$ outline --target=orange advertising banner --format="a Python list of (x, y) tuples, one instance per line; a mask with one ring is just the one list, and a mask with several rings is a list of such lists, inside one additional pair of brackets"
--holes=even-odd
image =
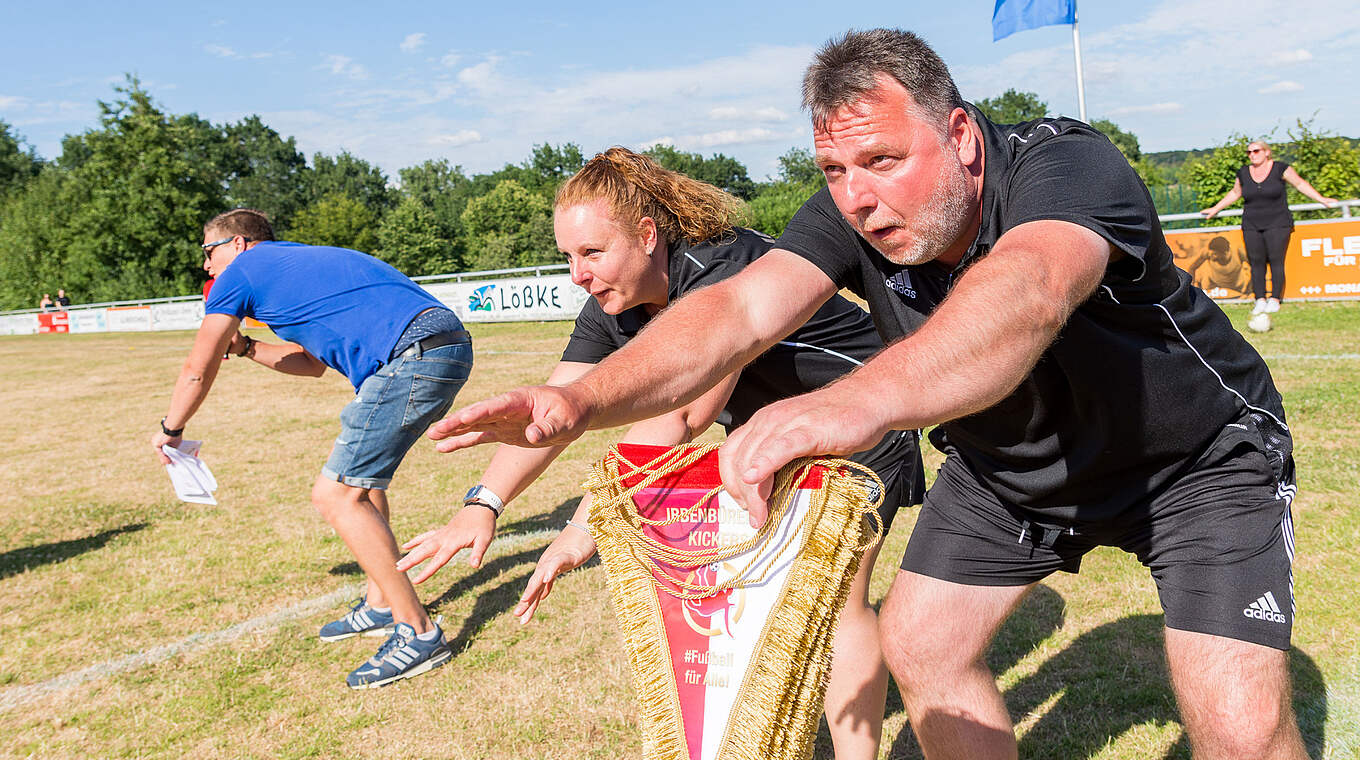
[[(1284, 299), (1289, 300), (1321, 300), (1360, 299), (1360, 219), (1297, 221), (1286, 250)], [(1250, 272), (1240, 226), (1166, 232), (1165, 236), (1179, 267), (1191, 274), (1195, 284), (1216, 300), (1251, 300)]]

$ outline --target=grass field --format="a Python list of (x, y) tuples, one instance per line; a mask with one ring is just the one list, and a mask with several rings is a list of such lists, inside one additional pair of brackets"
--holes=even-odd
[[(377, 638), (320, 643), (314, 633), (356, 594), (360, 575), (344, 547), (308, 504), (308, 492), (337, 430), (336, 414), (353, 392), (336, 372), (316, 381), (286, 377), (242, 361), (229, 361), (186, 436), (205, 439), (203, 454), (221, 483), (218, 507), (179, 503), (147, 446), (191, 338), (189, 333), (0, 337), (0, 732), (0, 757), (212, 758), (638, 758), (631, 686), (598, 563), (565, 577), (527, 628), (508, 615), (542, 548), (575, 507), (586, 466), (612, 438), (610, 432), (591, 433), (511, 507), (483, 568), (448, 567), (421, 588), (455, 646), (455, 660), (435, 673), (376, 691), (350, 692), (343, 676), (377, 647)], [(1301, 491), (1296, 503), (1298, 616), (1292, 660), (1298, 713), (1313, 758), (1360, 758), (1360, 562), (1360, 513), (1355, 496), (1360, 480), (1360, 303), (1286, 306), (1272, 332), (1251, 338), (1273, 367), (1296, 438)], [(1136, 561), (1112, 549), (1088, 556), (1080, 576), (1054, 576), (1030, 596), (999, 636), (990, 658), (1018, 728), (1023, 758), (1189, 758), (1161, 660), (1160, 612), (1151, 580)], [(411, 453), (391, 489), (395, 531), (404, 538), (440, 523), (488, 461), (490, 450), (440, 456), (425, 442)], [(568, 333), (568, 324), (473, 325), (478, 364), (459, 404), (545, 377)], [(920, 757), (895, 692), (889, 698), (883, 757)], [(915, 516), (903, 514), (881, 553), (873, 596), (883, 596)], [(1245, 309), (1230, 306), (1235, 323), (1245, 323)], [(824, 732), (817, 756), (831, 757)]]

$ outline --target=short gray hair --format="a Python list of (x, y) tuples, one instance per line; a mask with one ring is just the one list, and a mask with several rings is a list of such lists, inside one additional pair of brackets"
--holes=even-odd
[(836, 110), (858, 101), (878, 87), (878, 74), (888, 75), (903, 86), (924, 116), (936, 121), (939, 129), (944, 130), (950, 113), (963, 105), (963, 100), (944, 62), (924, 40), (910, 32), (892, 29), (875, 29), (866, 31), (851, 30), (842, 37), (827, 42), (818, 52), (806, 71), (803, 83), (803, 106), (810, 111), (814, 128), (823, 129)]

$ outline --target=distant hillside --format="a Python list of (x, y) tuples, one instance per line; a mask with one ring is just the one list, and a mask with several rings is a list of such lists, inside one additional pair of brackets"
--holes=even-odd
[[(1155, 152), (1146, 152), (1142, 154), (1144, 159), (1164, 172), (1168, 178), (1178, 178), (1182, 167), (1190, 158), (1198, 158), (1212, 153), (1216, 148), (1203, 148), (1197, 149), (1174, 150)], [(1291, 143), (1281, 142), (1272, 145), (1275, 156), (1285, 161), (1290, 161), (1292, 157)], [(1342, 137), (1353, 147), (1360, 145), (1360, 138)], [(1245, 164), (1245, 155), (1243, 159)]]

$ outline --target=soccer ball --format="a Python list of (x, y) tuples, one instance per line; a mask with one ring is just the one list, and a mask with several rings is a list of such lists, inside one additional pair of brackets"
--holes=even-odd
[(1262, 333), (1269, 331), (1272, 327), (1270, 316), (1266, 313), (1260, 313), (1252, 316), (1247, 323), (1247, 327), (1253, 332)]

